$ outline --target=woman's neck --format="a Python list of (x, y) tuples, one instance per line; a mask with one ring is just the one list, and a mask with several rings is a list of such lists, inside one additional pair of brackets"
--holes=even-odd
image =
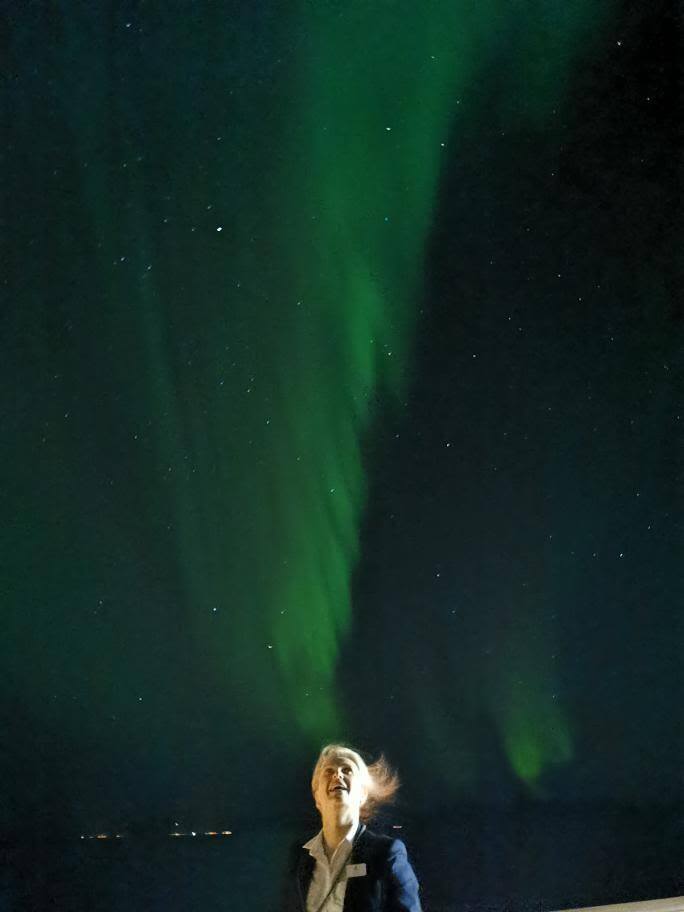
[(342, 840), (357, 829), (359, 821), (346, 815), (341, 817), (336, 815), (330, 815), (323, 818), (323, 834), (326, 853), (329, 859), (330, 859)]

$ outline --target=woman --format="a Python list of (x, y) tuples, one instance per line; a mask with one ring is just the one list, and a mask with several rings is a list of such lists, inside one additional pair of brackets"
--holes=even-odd
[(367, 829), (365, 823), (380, 804), (391, 799), (398, 787), (398, 778), (381, 759), (368, 767), (357, 751), (342, 745), (332, 744), (323, 748), (313, 771), (311, 789), (322, 823), (322, 830), (294, 853), (288, 872), (282, 908), (284, 912), (420, 912), (419, 887), (402, 841), (377, 834)]

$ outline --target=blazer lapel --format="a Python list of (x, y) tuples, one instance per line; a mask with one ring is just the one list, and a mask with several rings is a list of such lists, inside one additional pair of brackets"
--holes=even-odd
[(298, 865), (297, 874), (297, 883), (301, 912), (306, 912), (306, 900), (315, 865), (315, 859), (308, 853), (302, 855)]
[[(366, 885), (364, 877), (353, 877), (348, 879), (345, 894), (345, 898), (343, 906), (343, 912), (357, 912), (361, 907), (360, 903), (364, 893), (364, 889)], [(366, 829), (365, 825), (360, 825), (354, 840), (352, 851), (346, 864), (354, 864), (363, 863), (365, 859), (364, 844), (364, 840), (363, 835)]]

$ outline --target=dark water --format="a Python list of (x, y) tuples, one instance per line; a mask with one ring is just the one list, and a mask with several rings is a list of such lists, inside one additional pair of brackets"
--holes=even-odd
[[(466, 912), (470, 910), (551, 910), (565, 907), (671, 896), (684, 894), (682, 813), (673, 807), (643, 810), (603, 806), (586, 808), (459, 810), (457, 818), (446, 822), (419, 820), (405, 824), (402, 833), (421, 881), (425, 912)], [(181, 912), (198, 909), (214, 912), (264, 912), (277, 909), (276, 888), (286, 849), (298, 836), (296, 827), (258, 825), (222, 838), (203, 837), (176, 839), (163, 836), (129, 837), (114, 841), (38, 839), (3, 845), (1, 912), (56, 909), (65, 912)]]

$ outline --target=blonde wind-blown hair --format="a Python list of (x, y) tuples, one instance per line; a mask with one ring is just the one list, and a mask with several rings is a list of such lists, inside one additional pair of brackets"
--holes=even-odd
[(350, 760), (359, 770), (363, 785), (367, 792), (367, 796), (360, 809), (360, 819), (364, 822), (370, 820), (381, 805), (391, 802), (395, 796), (400, 784), (399, 776), (389, 765), (383, 755), (371, 764), (367, 764), (359, 753), (350, 747), (340, 744), (328, 744), (322, 748), (313, 771), (311, 782), (312, 793), (315, 797), (320, 775), (327, 761), (334, 757), (340, 757)]

